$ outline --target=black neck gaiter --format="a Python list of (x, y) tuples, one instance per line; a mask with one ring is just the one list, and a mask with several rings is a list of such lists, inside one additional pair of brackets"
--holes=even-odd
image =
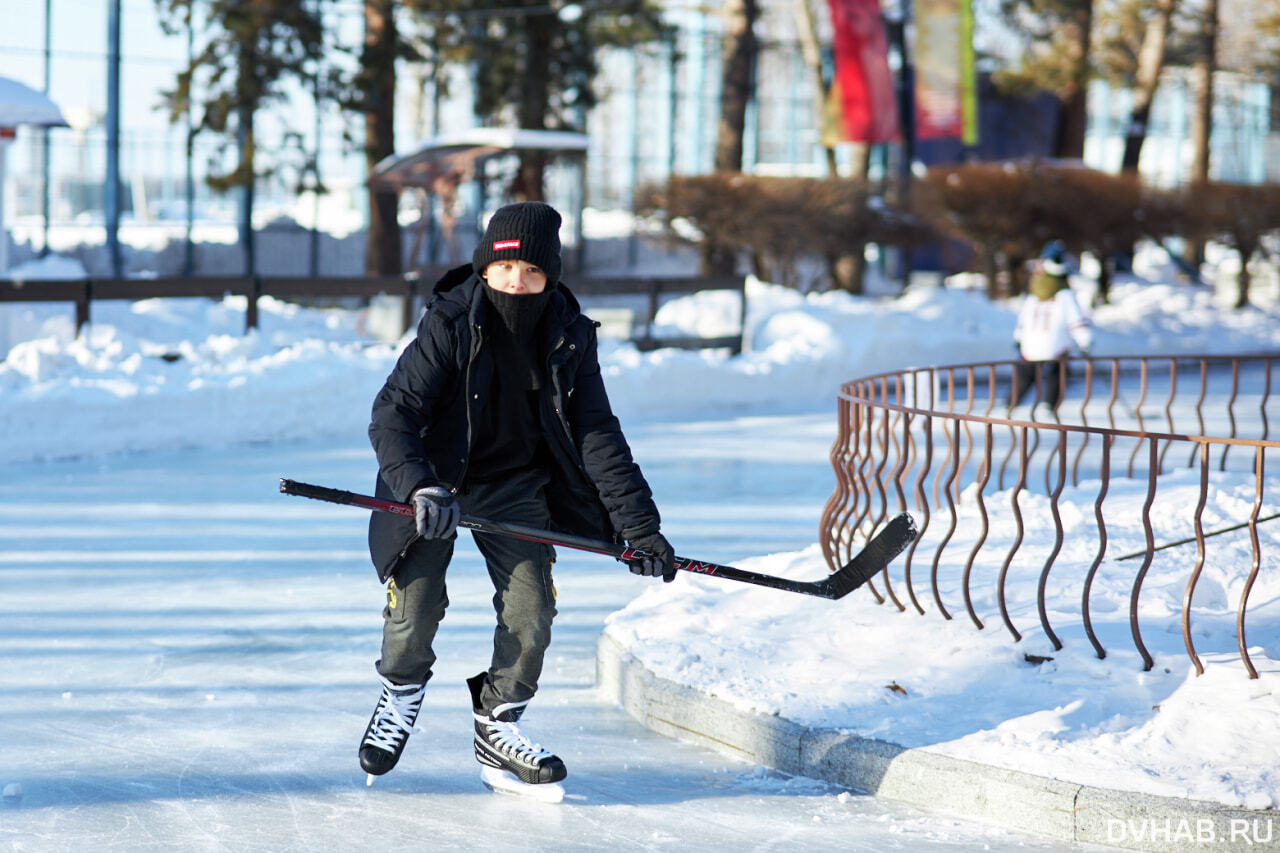
[(536, 294), (510, 294), (485, 285), (484, 291), (491, 310), (486, 326), (493, 349), (496, 371), (509, 381), (511, 387), (524, 390), (538, 390), (541, 386), (541, 373), (538, 363), (539, 338), (537, 334), (553, 290), (549, 287)]

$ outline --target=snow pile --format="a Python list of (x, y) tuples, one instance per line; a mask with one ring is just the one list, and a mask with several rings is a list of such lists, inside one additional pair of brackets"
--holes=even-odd
[[(11, 346), (0, 368), (0, 463), (142, 449), (353, 434), (366, 426), (370, 403), (407, 338), (387, 346), (376, 336), (376, 313), (302, 308), (265, 297), (259, 303), (260, 329), (244, 335), (244, 298), (230, 296), (217, 303), (195, 298), (94, 302), (91, 326), (77, 339), (70, 305), (27, 302), (0, 306), (0, 342)], [(601, 359), (612, 399), (622, 419), (715, 415), (729, 411), (826, 407), (843, 380), (906, 366), (1010, 358), (1013, 307), (988, 301), (978, 290), (924, 287), (894, 299), (857, 298), (843, 292), (803, 295), (789, 289), (753, 281), (748, 284), (747, 353), (732, 359), (724, 352), (660, 350), (642, 355), (626, 342), (602, 341)], [(1280, 327), (1271, 308), (1224, 311), (1230, 300), (1204, 288), (1133, 281), (1115, 286), (1111, 304), (1098, 308), (1095, 354), (1256, 352), (1280, 349)], [(734, 294), (711, 291), (664, 304), (656, 320), (660, 331), (709, 335), (736, 332), (740, 307)]]
[[(964, 608), (959, 579), (981, 526), (972, 499), (960, 506), (960, 521), (939, 565), (941, 596), (952, 620), (939, 616), (928, 584), (929, 568), (941, 535), (927, 537), (913, 559), (914, 590), (927, 615), (917, 616), (907, 597), (901, 557), (890, 570), (893, 587), (907, 614), (861, 590), (836, 603), (696, 577), (649, 591), (609, 619), (607, 630), (656, 674), (716, 696), (736, 707), (1073, 782), (1257, 808), (1280, 805), (1280, 596), (1280, 578), (1263, 570), (1251, 593), (1247, 624), (1250, 653), (1261, 679), (1250, 680), (1235, 648), (1235, 615), (1251, 559), (1247, 534), (1209, 540), (1205, 570), (1196, 588), (1192, 634), (1207, 673), (1197, 678), (1186, 654), (1179, 625), (1182, 597), (1195, 557), (1195, 546), (1160, 552), (1151, 565), (1140, 596), (1139, 627), (1156, 666), (1146, 673), (1129, 630), (1129, 594), (1141, 561), (1113, 559), (1143, 547), (1141, 516), (1146, 483), (1116, 479), (1107, 494), (1108, 556), (1095, 578), (1090, 601), (1092, 626), (1108, 656), (1098, 660), (1083, 628), (1078, 599), (1098, 541), (1091, 508), (1099, 483), (1087, 482), (1062, 494), (1065, 543), (1052, 571), (1047, 595), (1049, 623), (1065, 647), (1056, 651), (1040, 626), (1035, 594), (1039, 572), (1055, 540), (1051, 524), (1030, 525), (1012, 564), (1007, 590), (1011, 622), (1024, 639), (1016, 643), (1001, 621), (994, 581), (1015, 537), (1011, 513), (994, 513), (989, 537), (975, 562), (971, 587), (975, 611), (986, 627), (978, 631)], [(1193, 471), (1169, 475), (1151, 517), (1159, 540), (1184, 536), (1190, 525), (1184, 514), (1198, 499), (1198, 478)], [(805, 579), (823, 578), (827, 568), (817, 547), (740, 562), (741, 568)], [(1208, 506), (1249, 507), (1253, 484), (1228, 473), (1215, 480)], [(1047, 498), (1024, 493), (1019, 499), (1027, 516), (1048, 518)], [(1263, 556), (1280, 552), (1280, 529), (1259, 525)], [(1009, 506), (1008, 493), (987, 496), (988, 507)]]

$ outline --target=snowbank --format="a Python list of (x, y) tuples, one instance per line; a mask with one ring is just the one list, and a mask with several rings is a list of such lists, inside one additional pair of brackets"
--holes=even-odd
[[(171, 299), (95, 303), (93, 324), (77, 339), (70, 305), (34, 303), (0, 304), (0, 327), (12, 346), (0, 368), (0, 463), (170, 447), (350, 434), (365, 429), (371, 401), (405, 341), (386, 346), (374, 337), (368, 313), (304, 308), (267, 298), (259, 300), (260, 329), (244, 335), (244, 299), (229, 296), (222, 301)], [(857, 298), (843, 292), (803, 295), (789, 289), (753, 281), (748, 284), (747, 353), (731, 359), (726, 352), (661, 350), (643, 354), (625, 342), (602, 341), (601, 361), (614, 405), (623, 419), (706, 416), (733, 411), (827, 408), (841, 381), (907, 366), (1010, 358), (1014, 307), (988, 301), (978, 290), (959, 288), (922, 288), (893, 299)], [(1132, 281), (1115, 285), (1111, 304), (1097, 308), (1095, 354), (1259, 352), (1280, 349), (1280, 329), (1274, 305), (1224, 312), (1230, 301), (1206, 288)], [(658, 329), (710, 335), (736, 330), (738, 305), (733, 294), (709, 292), (670, 302), (658, 312)]]

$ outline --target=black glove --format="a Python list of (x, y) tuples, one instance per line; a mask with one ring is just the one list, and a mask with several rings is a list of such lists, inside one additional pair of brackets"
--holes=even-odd
[(428, 539), (447, 539), (454, 536), (461, 514), (459, 505), (450, 491), (439, 485), (417, 489), (412, 495), (411, 502), (414, 508), (416, 525), (419, 535)]
[(627, 544), (632, 548), (646, 552), (644, 556), (628, 562), (631, 573), (652, 577), (661, 576), (666, 583), (675, 580), (676, 572), (674, 564), (675, 552), (665, 537), (659, 531), (629, 539)]

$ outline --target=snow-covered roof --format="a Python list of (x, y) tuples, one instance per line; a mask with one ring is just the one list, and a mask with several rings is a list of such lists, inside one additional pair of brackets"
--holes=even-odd
[(416, 186), (429, 185), (433, 178), (445, 172), (468, 168), (475, 160), (520, 150), (542, 150), (554, 154), (577, 154), (587, 151), (589, 137), (585, 134), (563, 131), (504, 128), (475, 128), (426, 138), (409, 153), (387, 156), (370, 171), (369, 182)]
[(61, 126), (68, 126), (59, 108), (45, 95), (16, 80), (0, 76), (0, 127), (14, 127), (18, 125)]

